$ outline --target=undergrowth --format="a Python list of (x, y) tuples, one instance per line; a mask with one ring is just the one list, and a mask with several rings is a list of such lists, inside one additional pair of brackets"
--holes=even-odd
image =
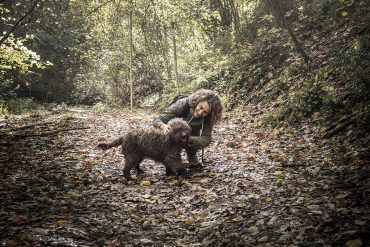
[(14, 98), (6, 101), (2, 100), (0, 100), (0, 115), (8, 115), (12, 114), (16, 115), (27, 114), (27, 113), (36, 114), (43, 111), (50, 111), (54, 114), (62, 113), (66, 113), (68, 110), (68, 105), (65, 103), (58, 104), (54, 103), (41, 103), (37, 101), (32, 98)]
[(330, 87), (326, 86), (326, 79), (324, 78), (327, 74), (325, 70), (320, 70), (316, 75), (314, 79), (305, 82), (286, 99), (282, 103), (278, 111), (271, 112), (262, 117), (262, 122), (266, 125), (271, 125), (274, 127), (284, 123), (293, 124), (299, 123), (302, 119), (311, 116), (314, 112), (323, 111), (328, 113), (332, 111), (337, 107), (337, 103), (335, 100), (335, 95), (330, 91)]

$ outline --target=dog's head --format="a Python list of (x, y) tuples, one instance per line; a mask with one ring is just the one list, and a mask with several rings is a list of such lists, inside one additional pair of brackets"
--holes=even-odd
[(191, 135), (191, 128), (187, 123), (187, 122), (179, 118), (174, 118), (168, 122), (168, 125), (170, 125), (171, 129), (169, 133), (171, 140), (175, 143), (183, 147), (187, 147), (188, 145), (189, 139)]

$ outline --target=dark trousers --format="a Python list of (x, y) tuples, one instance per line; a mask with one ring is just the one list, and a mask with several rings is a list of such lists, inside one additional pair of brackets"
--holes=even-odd
[[(197, 152), (200, 149), (197, 149), (193, 147), (188, 147), (186, 148), (185, 149), (185, 150), (188, 156), (196, 156)], [(199, 136), (200, 134), (200, 132), (201, 126), (191, 126), (192, 130), (192, 131), (191, 135), (194, 136)]]
[(188, 156), (195, 156), (197, 152), (198, 150), (200, 150), (193, 147), (188, 147), (186, 148), (185, 149), (185, 150)]

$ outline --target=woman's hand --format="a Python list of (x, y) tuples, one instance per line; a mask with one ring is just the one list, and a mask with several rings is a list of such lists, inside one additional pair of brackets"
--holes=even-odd
[(164, 134), (168, 134), (171, 129), (171, 127), (170, 126), (166, 124), (162, 124), (160, 127), (162, 130)]

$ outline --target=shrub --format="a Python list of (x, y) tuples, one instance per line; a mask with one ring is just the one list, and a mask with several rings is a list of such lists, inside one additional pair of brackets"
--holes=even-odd
[(331, 93), (324, 89), (324, 83), (325, 81), (323, 77), (325, 70), (321, 70), (317, 73), (314, 81), (309, 81), (304, 84), (295, 92), (283, 102), (281, 108), (276, 112), (270, 113), (266, 115), (262, 118), (262, 123), (271, 125), (275, 127), (281, 123), (279, 122), (286, 122), (290, 124), (294, 124), (304, 117), (310, 117), (313, 113), (323, 109), (328, 110), (332, 109), (336, 105), (334, 101)]
[(6, 102), (1, 103), (0, 106), (1, 109), (5, 109), (5, 112), (13, 114), (22, 114), (27, 112), (31, 112), (36, 110), (40, 110), (41, 109), (39, 104), (38, 104), (31, 98), (14, 98), (16, 99), (12, 99)]

